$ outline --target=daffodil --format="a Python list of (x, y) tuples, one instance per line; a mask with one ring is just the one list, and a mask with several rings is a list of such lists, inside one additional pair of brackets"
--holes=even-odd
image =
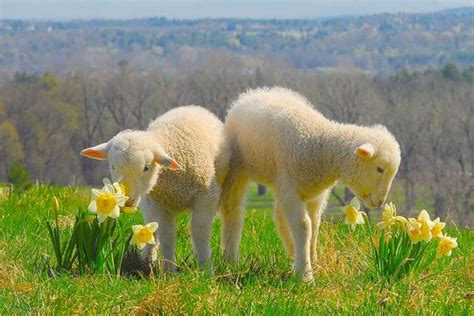
[(363, 212), (359, 211), (360, 209), (360, 204), (359, 200), (355, 197), (351, 200), (351, 203), (344, 208), (345, 218), (345, 224), (347, 224), (354, 230), (356, 225), (359, 224), (364, 224), (365, 222), (363, 216)]
[[(116, 182), (112, 183), (108, 178), (104, 178), (103, 181), (104, 185), (112, 185), (117, 193), (121, 193), (121, 194), (125, 195), (127, 201), (129, 199), (128, 192), (130, 192), (130, 188), (128, 184), (121, 182)], [(120, 208), (122, 212), (128, 214), (135, 214), (137, 211), (137, 207), (124, 206)]]
[(437, 256), (444, 256), (442, 255), (450, 256), (452, 251), (452, 249), (456, 248), (458, 246), (457, 239), (455, 238), (450, 237), (446, 236), (442, 236), (439, 242), (439, 244), (437, 250)]
[(125, 205), (126, 197), (122, 192), (116, 192), (114, 186), (110, 184), (106, 184), (101, 190), (97, 189), (92, 189), (92, 199), (89, 205), (88, 210), (93, 213), (97, 213), (99, 224), (103, 222), (107, 217), (116, 218), (120, 215), (120, 207), (123, 207)]
[(143, 226), (144, 225), (133, 225), (132, 227), (133, 235), (131, 240), (131, 244), (136, 244), (139, 249), (143, 249), (147, 243), (148, 244), (155, 245), (156, 243), (154, 236), (154, 233), (158, 227), (158, 223), (154, 222), (151, 222), (147, 224)]
[(422, 210), (419, 214), (417, 220), (418, 218), (418, 221), (421, 225), (420, 232), (421, 230), (421, 240), (428, 242), (432, 239), (432, 235), (431, 230), (433, 229), (434, 225), (434, 224), (430, 219), (429, 215), (426, 210)]
[(407, 222), (407, 233), (412, 243), (415, 244), (422, 240), (421, 235), (422, 237), (421, 228), (422, 225), (417, 220), (413, 218), (409, 218)]
[(393, 226), (397, 224), (406, 224), (407, 220), (402, 216), (396, 216), (397, 212), (396, 207), (391, 201), (390, 204), (385, 204), (384, 209), (384, 210), (381, 221), (376, 225), (383, 229), (388, 229), (392, 226)]
[(120, 193), (126, 196), (127, 196), (126, 191), (125, 185), (124, 184), (119, 182), (120, 181), (114, 182), (107, 178), (103, 178), (103, 182), (104, 186), (110, 185), (114, 188), (116, 193)]
[(431, 231), (431, 233), (433, 238), (438, 240), (442, 238), (443, 236), (442, 230), (443, 230), (446, 225), (446, 223), (440, 221), (440, 219), (438, 216), (433, 222), (434, 225)]

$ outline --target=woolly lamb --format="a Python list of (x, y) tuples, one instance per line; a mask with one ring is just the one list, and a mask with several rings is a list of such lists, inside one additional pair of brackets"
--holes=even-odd
[(242, 202), (244, 198), (246, 184), (250, 179), (274, 188), (276, 199), (275, 219), (278, 231), (288, 253), (295, 256), (294, 268), (304, 281), (313, 281), (312, 263), (317, 261), (316, 245), (321, 216), (327, 202), (330, 191), (337, 181), (342, 182), (369, 207), (381, 206), (384, 202), (400, 163), (400, 153), (399, 144), (386, 128), (380, 125), (369, 127), (337, 123), (326, 118), (314, 109), (312, 105), (302, 96), (288, 89), (275, 87), (252, 90), (241, 95), (234, 103), (229, 111), (225, 124), (232, 152), (229, 165), (229, 173), (225, 181), (222, 195), (221, 208), (223, 227), (221, 245), (228, 260), (236, 262), (238, 258), (238, 251), (243, 219)]
[[(188, 208), (192, 210), (191, 229), (192, 240), (197, 261), (201, 267), (210, 263), (211, 254), (210, 243), (211, 224), (217, 211), (222, 186), (228, 170), (229, 153), (222, 122), (214, 115), (203, 108), (196, 106), (183, 106), (169, 111), (152, 122), (146, 131), (138, 131), (126, 130), (119, 133), (108, 142), (83, 150), (81, 154), (90, 158), (108, 161), (113, 180), (121, 178), (127, 189), (129, 197), (126, 206), (136, 206), (140, 203), (145, 222), (158, 221), (157, 238), (160, 244), (164, 260), (163, 267), (164, 271), (175, 271), (176, 214)], [(156, 246), (147, 245), (143, 254), (144, 258), (150, 262), (156, 260)]]

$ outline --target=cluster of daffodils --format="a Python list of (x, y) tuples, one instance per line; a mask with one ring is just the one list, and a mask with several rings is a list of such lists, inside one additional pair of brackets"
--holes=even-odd
[(433, 239), (440, 241), (437, 248), (437, 256), (444, 256), (442, 255), (450, 256), (453, 249), (458, 246), (457, 239), (450, 237), (443, 233), (443, 229), (447, 225), (443, 222), (441, 222), (439, 217), (432, 221), (429, 214), (426, 210), (422, 210), (419, 214), (417, 218), (409, 218), (407, 219), (401, 216), (396, 216), (396, 207), (391, 203), (386, 205), (383, 213), (381, 222), (377, 225), (388, 230), (392, 226), (398, 224), (408, 235), (412, 243), (415, 244), (421, 242), (429, 242)]
[[(92, 196), (88, 209), (93, 215), (89, 216), (87, 221), (92, 221), (97, 217), (99, 225), (103, 223), (108, 217), (115, 219), (119, 217), (120, 213), (133, 214), (137, 212), (136, 207), (128, 207), (125, 204), (129, 197), (127, 195), (127, 187), (124, 183), (116, 182), (113, 183), (108, 179), (104, 177), (103, 182), (104, 185), (102, 189), (92, 189)], [(145, 225), (136, 225), (132, 226), (133, 235), (131, 240), (131, 244), (136, 244), (139, 249), (143, 249), (146, 244), (156, 244), (154, 233), (157, 229), (158, 225), (156, 222), (152, 222)]]
[[(441, 222), (439, 217), (432, 221), (427, 211), (422, 209), (417, 218), (407, 218), (397, 215), (396, 206), (391, 202), (385, 205), (381, 220), (377, 225), (380, 228), (389, 232), (391, 228), (398, 227), (406, 232), (412, 244), (416, 244), (420, 242), (429, 242), (433, 239), (439, 241), (437, 249), (437, 256), (450, 256), (453, 249), (458, 246), (457, 239), (450, 237), (443, 233), (443, 229), (447, 225), (443, 222)], [(360, 203), (357, 198), (354, 198), (349, 205), (344, 208), (345, 216), (345, 223), (349, 225), (354, 230), (356, 225), (365, 223), (363, 216), (365, 213), (360, 210)]]

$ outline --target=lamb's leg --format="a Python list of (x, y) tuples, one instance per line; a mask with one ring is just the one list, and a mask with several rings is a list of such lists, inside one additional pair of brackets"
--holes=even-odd
[(306, 207), (309, 215), (311, 219), (312, 226), (311, 247), (311, 260), (313, 267), (317, 262), (317, 248), (319, 229), (322, 215), (326, 206), (328, 197), (329, 197), (330, 190), (323, 191), (324, 192), (308, 202), (307, 201)]
[(219, 200), (218, 199), (219, 196), (217, 186), (216, 186), (214, 191), (200, 196), (196, 201), (192, 211), (191, 228), (192, 242), (198, 265), (201, 267), (205, 267), (207, 265), (209, 272), (212, 276), (211, 251), (210, 241), (211, 235), (211, 228), (214, 217), (217, 212)]
[(161, 246), (161, 250), (163, 258), (163, 272), (176, 272), (175, 254), (176, 232), (176, 214), (160, 209), (158, 209), (157, 216), (159, 225), (157, 231), (158, 239)]
[(220, 207), (220, 211), (222, 224), (221, 248), (227, 261), (234, 264), (238, 264), (239, 247), (243, 223), (243, 201), (245, 196), (245, 192), (248, 179), (240, 170), (231, 167), (229, 173), (226, 178), (222, 192)]
[(288, 255), (292, 258), (294, 258), (294, 243), (293, 238), (291, 235), (290, 229), (281, 209), (280, 203), (277, 202), (276, 204), (274, 216), (275, 221), (278, 233), (283, 242), (283, 244)]
[(310, 258), (311, 226), (311, 221), (306, 211), (304, 202), (299, 197), (296, 193), (289, 191), (285, 188), (277, 194), (277, 201), (280, 203), (282, 212), (290, 228), (293, 237), (295, 248), (295, 261), (294, 268), (296, 273), (301, 277), (304, 282), (309, 282), (313, 281), (313, 275)]

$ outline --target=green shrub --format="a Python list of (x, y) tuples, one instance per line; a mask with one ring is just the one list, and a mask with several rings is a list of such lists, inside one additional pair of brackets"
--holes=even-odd
[(14, 189), (17, 190), (23, 191), (28, 189), (32, 186), (32, 182), (31, 182), (29, 173), (27, 169), (22, 162), (18, 160), (14, 163), (10, 169), (8, 177), (8, 181), (12, 184)]

